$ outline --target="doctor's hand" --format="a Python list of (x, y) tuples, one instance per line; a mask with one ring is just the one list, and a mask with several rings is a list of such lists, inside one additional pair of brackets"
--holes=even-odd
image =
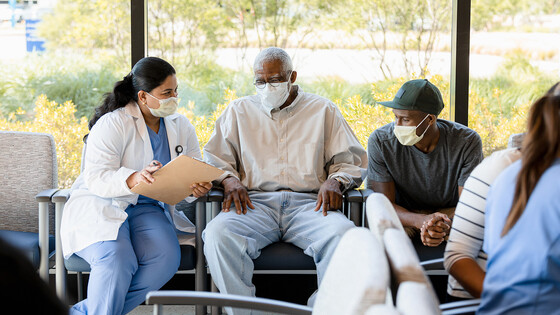
[(224, 200), (222, 206), (222, 211), (229, 212), (232, 201), (235, 205), (237, 215), (238, 214), (247, 214), (247, 208), (255, 209), (254, 208), (246, 189), (243, 185), (237, 178), (233, 177), (228, 177), (221, 182), (224, 188)]
[(337, 180), (330, 178), (332, 179), (328, 179), (322, 184), (317, 196), (316, 208), (313, 210), (317, 211), (322, 208), (323, 215), (326, 216), (328, 211), (341, 209), (342, 207), (343, 196), (340, 188), (340, 184)]
[(140, 171), (135, 172), (128, 177), (126, 181), (127, 185), (128, 185), (129, 189), (135, 186), (141, 182), (145, 182), (146, 184), (150, 184), (154, 182), (155, 178), (151, 175), (158, 170), (163, 166), (159, 161), (153, 160), (150, 164)]
[(194, 191), (192, 193), (195, 198), (199, 198), (207, 194), (208, 192), (212, 187), (212, 183), (206, 182), (202, 182), (193, 184), (190, 188)]

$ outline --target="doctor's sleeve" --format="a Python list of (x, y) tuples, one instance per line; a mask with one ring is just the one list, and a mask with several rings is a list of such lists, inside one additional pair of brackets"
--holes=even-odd
[(124, 131), (124, 125), (113, 119), (100, 119), (92, 129), (87, 140), (87, 148), (85, 157), (84, 176), (88, 190), (97, 195), (104, 198), (112, 198), (124, 196), (132, 194), (126, 182), (129, 176), (137, 170), (121, 167), (122, 153), (124, 149), (123, 137)]

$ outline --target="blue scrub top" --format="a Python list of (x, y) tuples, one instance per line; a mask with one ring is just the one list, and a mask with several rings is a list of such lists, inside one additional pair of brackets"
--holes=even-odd
[[(160, 123), (159, 132), (157, 133), (147, 126), (148, 131), (152, 149), (153, 153), (153, 159), (158, 161), (164, 165), (170, 162), (171, 158), (169, 145), (164, 119), (160, 118)], [(139, 196), (137, 204), (152, 204), (157, 205), (163, 208), (164, 207), (164, 203), (158, 201), (148, 197), (139, 194)]]
[(491, 188), (486, 207), (484, 242), (483, 249), (488, 255), (487, 272), (484, 280), (481, 306), (476, 314), (520, 314), (525, 315), (560, 314), (560, 158), (557, 158), (551, 166), (544, 172), (530, 196), (524, 212), (510, 231), (502, 238), (501, 233), (512, 205), (517, 176), (521, 168), (521, 161), (516, 162), (502, 172)]

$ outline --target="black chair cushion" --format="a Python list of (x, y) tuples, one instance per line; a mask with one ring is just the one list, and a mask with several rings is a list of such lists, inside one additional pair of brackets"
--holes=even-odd
[(304, 254), (303, 250), (292, 244), (283, 242), (276, 242), (262, 249), (261, 254), (254, 262), (255, 270), (315, 270), (316, 268), (313, 258)]
[[(196, 252), (194, 247), (189, 245), (180, 245), (181, 253), (181, 260), (179, 270), (191, 270), (195, 268), (196, 262)], [(88, 263), (80, 257), (74, 254), (69, 259), (65, 259), (64, 263), (67, 270), (77, 272), (90, 272), (90, 267)]]
[[(18, 249), (27, 257), (29, 258), (34, 268), (38, 270), (40, 263), (40, 259), (39, 238), (37, 233), (6, 230), (0, 230), (0, 237), (9, 244)], [(49, 256), (54, 252), (55, 244), (55, 237), (49, 234)]]
[(194, 247), (190, 245), (182, 245), (180, 246), (181, 252), (181, 260), (179, 268), (179, 270), (190, 270), (195, 269), (196, 263), (196, 252), (195, 247)]

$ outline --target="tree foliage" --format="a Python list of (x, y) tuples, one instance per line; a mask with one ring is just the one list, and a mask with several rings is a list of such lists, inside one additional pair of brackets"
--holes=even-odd
[(100, 49), (111, 49), (122, 63), (129, 64), (130, 56), (130, 1), (124, 0), (58, 0), (52, 13), (45, 16), (39, 28), (39, 35), (47, 40), (47, 49), (68, 48), (76, 48), (81, 50), (85, 53), (96, 53)]
[[(339, 19), (334, 23), (334, 27), (340, 27), (359, 37), (367, 48), (374, 50), (379, 60), (379, 67), (386, 78), (392, 78), (393, 74), (386, 60), (386, 54), (389, 49), (396, 49), (401, 52), (403, 66), (408, 74), (417, 73), (425, 75), (436, 42), (441, 31), (449, 29), (451, 23), (450, 16), (451, 8), (449, 0), (351, 0), (339, 7), (341, 13)], [(413, 68), (415, 64), (419, 65), (417, 69)]]
[(149, 16), (148, 26), (149, 48), (151, 52), (168, 60), (173, 64), (181, 64), (187, 66), (204, 57), (207, 52), (215, 49), (232, 26), (226, 18), (225, 12), (216, 1), (200, 0), (150, 0), (148, 4)]
[(237, 47), (247, 47), (254, 41), (259, 48), (273, 46), (285, 48), (289, 45), (297, 47), (315, 32), (319, 30), (324, 23), (324, 19), (330, 17), (334, 12), (335, 4), (343, 2), (342, 0), (225, 0), (221, 3), (235, 27), (235, 35)]

